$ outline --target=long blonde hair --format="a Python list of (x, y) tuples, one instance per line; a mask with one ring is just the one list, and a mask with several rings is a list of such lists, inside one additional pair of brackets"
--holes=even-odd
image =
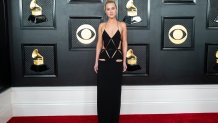
[(104, 5), (104, 10), (106, 10), (106, 5), (109, 3), (114, 3), (117, 10), (117, 5), (115, 1), (116, 0), (106, 0), (105, 4)]

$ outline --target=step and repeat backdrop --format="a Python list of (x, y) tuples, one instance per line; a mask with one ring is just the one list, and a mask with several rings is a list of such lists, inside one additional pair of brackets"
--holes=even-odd
[[(123, 73), (123, 85), (156, 85), (179, 84), (218, 84), (218, 78), (218, 1), (216, 0), (117, 0), (118, 7), (117, 20), (126, 22), (128, 31), (128, 45), (127, 58), (128, 71)], [(95, 60), (95, 50), (98, 34), (98, 25), (102, 22), (107, 20), (103, 7), (105, 0), (21, 0), (13, 1), (11, 0), (8, 5), (9, 23), (10, 44), (12, 57), (13, 61), (12, 66), (12, 78), (13, 86), (79, 86), (96, 85), (96, 75), (93, 69)]]
[(3, 1), (0, 1), (0, 32), (1, 32), (0, 35), (1, 38), (0, 43), (0, 64), (2, 65), (1, 68), (2, 71), (0, 75), (0, 93), (4, 91), (5, 90), (10, 87), (10, 54), (9, 49), (8, 32), (7, 16), (7, 12), (6, 5), (7, 7), (6, 0), (1, 0)]

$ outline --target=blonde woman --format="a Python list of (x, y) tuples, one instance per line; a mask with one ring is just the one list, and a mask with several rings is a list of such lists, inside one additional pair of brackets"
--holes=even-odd
[(96, 57), (95, 62), (94, 69), (97, 74), (97, 105), (98, 119), (98, 123), (118, 123), (119, 121), (120, 110), (121, 98), (122, 73), (126, 71), (127, 67), (126, 63), (127, 43), (127, 31), (126, 24), (123, 22), (118, 21), (116, 17), (117, 15), (117, 6), (115, 1), (113, 0), (108, 0), (105, 2), (104, 9), (108, 19), (106, 22), (104, 22), (99, 25), (98, 34), (98, 41), (96, 47)]

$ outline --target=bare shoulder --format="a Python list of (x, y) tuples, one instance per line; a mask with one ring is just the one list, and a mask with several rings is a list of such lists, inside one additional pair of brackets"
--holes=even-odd
[(126, 23), (124, 22), (120, 22), (120, 25), (123, 29), (126, 28)]
[(98, 28), (101, 33), (104, 29), (106, 23), (104, 22), (103, 22), (99, 24), (99, 28)]
[(99, 25), (100, 29), (101, 28), (106, 24), (105, 22), (101, 22)]

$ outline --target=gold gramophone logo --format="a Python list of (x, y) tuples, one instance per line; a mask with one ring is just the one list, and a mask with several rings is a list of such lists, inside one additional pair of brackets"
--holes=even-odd
[(39, 1), (35, 0), (32, 0), (30, 4), (30, 7), (32, 15), (37, 16), (42, 15), (42, 8), (36, 3)]
[(30, 4), (31, 15), (29, 16), (28, 20), (34, 23), (41, 23), (47, 21), (47, 20), (46, 16), (42, 14), (42, 7), (37, 4), (39, 2), (36, 0), (32, 0)]
[(140, 16), (138, 16), (138, 10), (136, 6), (134, 4), (134, 0), (128, 0), (127, 4), (126, 5), (127, 14), (124, 18), (123, 21), (127, 23), (128, 24), (132, 24), (141, 22), (142, 20)]
[(168, 33), (168, 36), (171, 42), (177, 45), (184, 43), (186, 41), (188, 34), (187, 29), (182, 25), (175, 25), (171, 27)]
[(38, 49), (34, 49), (32, 53), (33, 63), (31, 67), (31, 70), (38, 72), (40, 72), (44, 71), (48, 69), (46, 65), (44, 63), (44, 57), (39, 53)]
[(130, 48), (127, 52), (127, 64), (132, 65), (136, 65), (137, 63), (137, 57), (133, 54), (133, 50), (131, 49)]
[(132, 49), (129, 49), (127, 52), (127, 57), (126, 55), (127, 61), (127, 71), (133, 71), (141, 69), (142, 68), (138, 65), (137, 60), (137, 56), (135, 55), (134, 54)]
[(39, 55), (38, 49), (34, 49), (32, 53), (32, 58), (34, 59), (33, 62), (34, 65), (43, 65), (44, 63), (44, 59), (42, 55), (40, 53)]
[(137, 16), (137, 9), (135, 5), (134, 6), (134, 1), (133, 0), (129, 0), (126, 5), (127, 11), (127, 15), (130, 16)]

